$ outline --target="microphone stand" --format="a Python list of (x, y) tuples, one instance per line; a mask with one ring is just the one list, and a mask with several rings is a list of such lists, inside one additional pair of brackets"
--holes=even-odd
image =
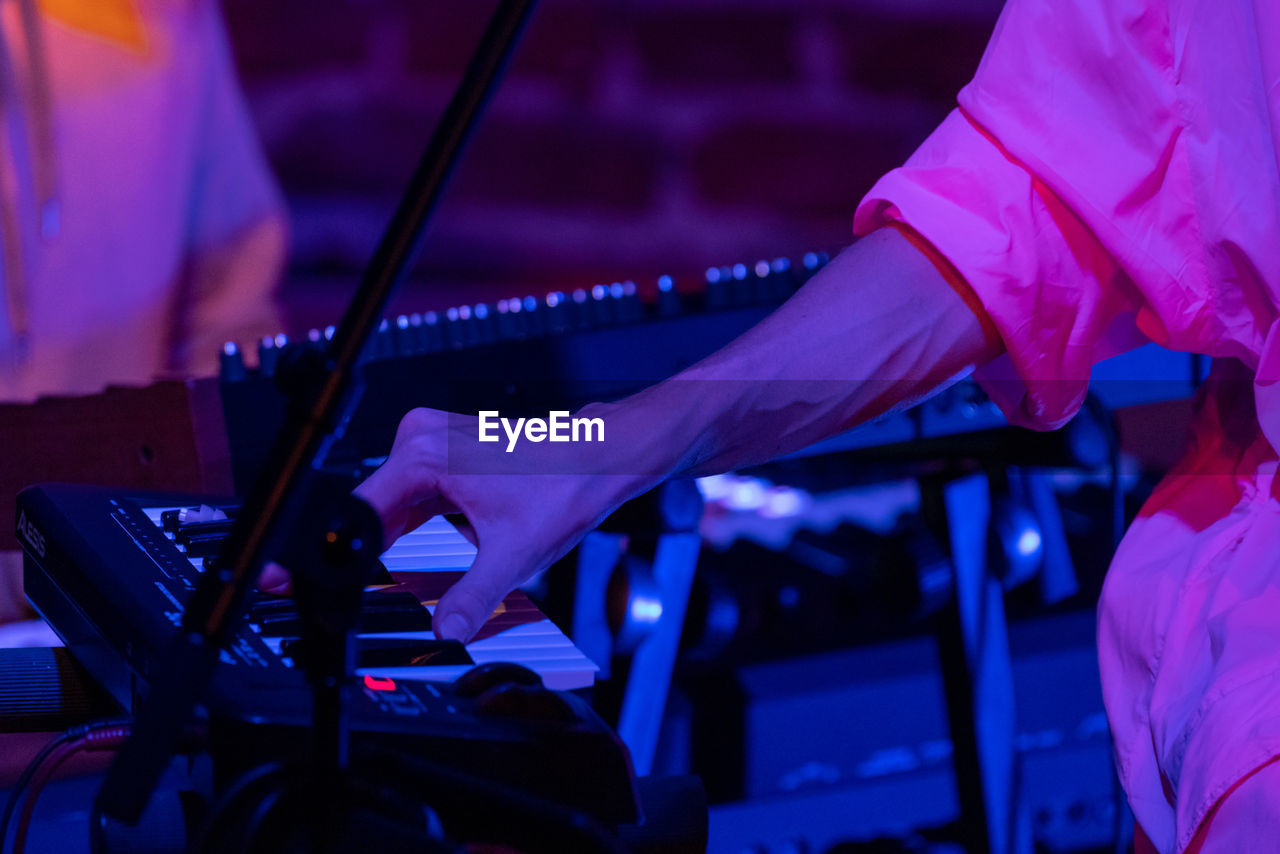
[[(361, 357), (395, 286), (403, 278), (414, 250), (462, 148), (495, 84), (532, 9), (533, 0), (501, 0), (453, 97), (438, 124), (327, 350), (301, 355), (292, 372), (294, 379), (287, 419), (229, 537), (218, 569), (205, 573), (186, 608), (181, 626), (162, 667), (148, 678), (150, 689), (129, 739), (109, 769), (92, 811), (91, 833), (94, 850), (104, 851), (108, 820), (136, 824), (198, 703), (204, 698), (222, 648), (241, 624), (263, 561), (278, 554), (307, 512), (307, 495), (330, 448), (339, 436), (359, 396), (358, 370)], [(323, 774), (341, 774), (347, 765), (347, 732), (342, 707), (342, 686), (352, 678), (354, 654), (352, 635), (358, 613), (362, 574), (352, 569), (373, 559), (381, 550), (381, 524), (373, 510), (351, 497), (302, 552), (318, 556), (320, 566), (293, 566), (299, 586), (299, 607), (312, 613), (309, 623), (322, 626), (308, 669), (315, 696), (315, 765)]]

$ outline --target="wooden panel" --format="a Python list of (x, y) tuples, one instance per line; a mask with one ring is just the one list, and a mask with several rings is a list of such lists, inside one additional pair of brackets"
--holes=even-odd
[(145, 387), (114, 387), (95, 395), (72, 397), (47, 397), (30, 404), (0, 404), (0, 551), (19, 548), (14, 534), (15, 494), (32, 483), (56, 481), (115, 486), (125, 489), (154, 489), (229, 495), (232, 490), (230, 454), (216, 378), (196, 380), (164, 380)]

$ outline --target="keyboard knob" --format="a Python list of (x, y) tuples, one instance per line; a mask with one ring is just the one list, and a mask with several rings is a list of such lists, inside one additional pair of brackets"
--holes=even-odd
[(493, 342), (497, 336), (496, 325), (492, 308), (486, 304), (481, 303), (475, 305), (472, 309), (475, 339), (478, 344), (488, 344)]
[(592, 286), (590, 293), (589, 311), (594, 325), (605, 326), (613, 324), (616, 319), (614, 306), (609, 287), (602, 284)]
[(246, 369), (243, 356), (236, 343), (228, 341), (224, 345), (220, 357), (220, 377), (223, 382), (237, 382), (246, 379)]
[(751, 296), (754, 303), (767, 303), (772, 301), (772, 281), (773, 271), (768, 261), (763, 259), (756, 262), (747, 276), (752, 284), (752, 291)]
[[(418, 330), (414, 326), (410, 316), (402, 314), (396, 318), (394, 327), (391, 332), (392, 338), (392, 348), (397, 356), (408, 356), (417, 352), (418, 348), (415, 338)], [(421, 324), (420, 316), (417, 323)]]
[(770, 295), (772, 300), (782, 301), (788, 298), (796, 289), (798, 284), (792, 272), (790, 260), (784, 257), (774, 258), (770, 265), (772, 286)]
[(619, 292), (617, 310), (619, 319), (627, 323), (639, 322), (645, 318), (645, 307), (639, 295), (637, 286), (634, 281), (628, 280), (621, 283), (617, 288)]
[(730, 302), (729, 284), (732, 280), (730, 268), (723, 268), (711, 267), (705, 273), (705, 301), (708, 308), (713, 309), (719, 309), (727, 307)]
[(460, 697), (476, 697), (492, 688), (506, 683), (534, 687), (542, 687), (541, 677), (535, 672), (521, 665), (507, 662), (492, 662), (477, 666), (458, 677), (453, 684), (453, 693)]
[(539, 686), (505, 683), (489, 689), (476, 698), (474, 709), (477, 714), (537, 721), (570, 723), (576, 720), (577, 714), (571, 705), (560, 695)]
[(562, 333), (571, 328), (570, 307), (571, 303), (565, 294), (557, 291), (549, 293), (544, 297), (547, 330), (557, 334)]
[(497, 330), (499, 339), (516, 339), (525, 337), (526, 333), (525, 320), (522, 313), (523, 306), (521, 300), (517, 298), (499, 300), (497, 307)]
[(440, 317), (435, 311), (428, 311), (423, 316), (422, 322), (423, 326), (422, 339), (424, 343), (424, 352), (432, 352), (441, 350), (445, 348), (445, 340)]
[(528, 295), (521, 301), (523, 306), (526, 330), (528, 335), (532, 336), (543, 335), (547, 332), (545, 312), (541, 307), (538, 299), (532, 295)]
[(680, 314), (682, 309), (680, 293), (675, 289), (674, 279), (669, 275), (660, 276), (657, 283), (658, 293), (658, 306), (659, 314), (663, 316), (674, 316)]
[[(280, 349), (277, 345), (277, 339), (284, 336), (267, 336), (260, 341), (258, 347), (258, 368), (260, 375), (267, 377), (274, 376)], [(284, 341), (280, 346), (288, 342)]]
[(470, 310), (467, 306), (467, 315), (464, 319), (458, 307), (450, 307), (445, 313), (445, 321), (443, 328), (446, 345), (452, 349), (461, 349), (468, 346), (467, 336), (468, 320), (470, 316)]
[(366, 351), (371, 359), (381, 360), (393, 357), (395, 354), (391, 322), (384, 318), (380, 322), (377, 332), (373, 335)]
[(591, 311), (589, 306), (590, 296), (585, 289), (579, 288), (570, 293), (567, 305), (570, 329), (588, 329), (592, 324)]

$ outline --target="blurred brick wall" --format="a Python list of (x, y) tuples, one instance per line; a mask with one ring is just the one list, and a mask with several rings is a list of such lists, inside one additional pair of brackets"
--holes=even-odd
[[(418, 310), (630, 278), (645, 286), (664, 272), (692, 285), (707, 266), (842, 247), (849, 240), (853, 207), (879, 174), (901, 162), (953, 105), (956, 91), (971, 77), (1001, 4), (988, 0), (543, 0), (435, 218), (412, 277), (393, 309)], [(495, 4), (473, 0), (224, 0), (250, 104), (290, 203), (295, 249), (285, 296), (293, 332), (335, 320)]]

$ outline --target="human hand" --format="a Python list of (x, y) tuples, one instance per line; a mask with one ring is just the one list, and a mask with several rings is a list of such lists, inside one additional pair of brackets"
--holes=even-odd
[(621, 503), (653, 485), (660, 479), (653, 474), (627, 473), (627, 458), (603, 445), (556, 445), (523, 443), (508, 453), (503, 443), (489, 444), (477, 441), (477, 418), (417, 408), (401, 420), (388, 460), (355, 491), (381, 515), (387, 545), (437, 514), (461, 514), (460, 531), (479, 549), (473, 566), (439, 601), (432, 620), (438, 637), (465, 641), (474, 635), (510, 591), (567, 553), (580, 539)]

